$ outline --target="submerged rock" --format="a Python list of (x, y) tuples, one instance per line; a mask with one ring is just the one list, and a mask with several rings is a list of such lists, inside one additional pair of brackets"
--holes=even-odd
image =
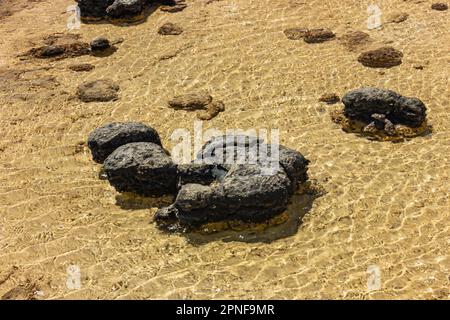
[(340, 101), (340, 97), (336, 94), (332, 93), (324, 93), (319, 99), (319, 101), (329, 104), (335, 104), (339, 102)]
[(402, 63), (403, 53), (391, 47), (385, 47), (374, 50), (371, 50), (363, 53), (358, 57), (358, 61), (365, 66), (375, 68), (388, 68), (400, 65)]
[(369, 34), (366, 33), (361, 31), (352, 31), (342, 35), (339, 39), (339, 40), (348, 50), (353, 51), (360, 47), (364, 46), (370, 43), (371, 41)]
[(44, 59), (49, 58), (58, 58), (76, 57), (90, 54), (89, 44), (83, 42), (77, 41), (73, 41), (72, 43), (58, 44), (45, 45), (40, 47), (30, 49), (24, 56), (29, 56), (31, 57)]
[(186, 110), (188, 111), (203, 110), (196, 115), (201, 120), (210, 120), (215, 117), (221, 112), (225, 111), (225, 104), (221, 101), (213, 101), (212, 96), (204, 92), (200, 92), (198, 93), (194, 93), (177, 96), (169, 101), (168, 103), (170, 107), (179, 110)]
[(106, 159), (104, 163), (104, 170), (107, 176), (109, 182), (118, 192), (130, 192), (145, 196), (161, 196), (175, 193), (176, 189), (177, 171), (177, 166), (173, 163), (171, 158), (161, 146), (157, 144), (149, 142), (133, 142), (121, 146), (111, 153)]
[(307, 31), (303, 38), (306, 43), (319, 43), (331, 40), (335, 38), (335, 35), (331, 30), (327, 29), (312, 29)]
[(433, 3), (431, 7), (433, 10), (442, 11), (448, 10), (448, 5), (445, 3)]
[(388, 18), (388, 22), (391, 23), (400, 23), (405, 21), (409, 18), (409, 14), (408, 13), (400, 12), (399, 13), (395, 13), (389, 16)]
[(98, 128), (91, 133), (88, 138), (88, 146), (91, 151), (94, 161), (101, 163), (115, 150), (119, 147), (126, 144), (134, 142), (151, 142), (161, 146), (160, 138), (156, 130), (142, 123), (134, 122), (114, 122)]
[(201, 120), (210, 120), (217, 116), (219, 113), (224, 111), (225, 109), (224, 103), (221, 101), (214, 101), (207, 105), (205, 110), (197, 114), (197, 118)]
[(78, 64), (70, 65), (68, 68), (73, 71), (80, 72), (87, 72), (92, 70), (96, 67), (94, 65), (86, 63), (82, 64)]
[(331, 30), (323, 28), (315, 29), (295, 28), (284, 29), (284, 33), (288, 39), (293, 40), (298, 40), (303, 39), (307, 43), (319, 43), (331, 40), (335, 38), (335, 34)]
[(168, 22), (168, 23), (163, 24), (159, 29), (158, 32), (160, 35), (180, 35), (182, 32), (183, 34), (183, 28), (180, 26), (176, 24)]
[(293, 40), (300, 40), (304, 38), (308, 31), (308, 29), (302, 28), (290, 28), (284, 30), (284, 33), (288, 39)]
[(118, 92), (120, 88), (117, 84), (112, 81), (108, 79), (100, 79), (102, 80), (89, 81), (82, 84), (78, 86), (77, 91), (77, 95), (80, 100), (84, 102), (105, 102), (118, 99)]
[[(159, 209), (154, 218), (161, 227), (172, 229), (195, 229), (206, 223), (214, 223), (224, 221), (252, 222), (256, 223), (265, 221), (285, 211), (290, 198), (299, 185), (307, 180), (307, 166), (309, 162), (300, 153), (279, 145), (279, 156), (276, 160), (278, 165), (268, 172), (266, 159), (262, 159), (252, 152), (265, 148), (273, 152), (272, 146), (266, 145), (257, 138), (245, 136), (223, 136), (214, 138), (206, 144), (196, 158), (205, 162), (198, 164), (185, 165), (179, 168), (179, 191), (175, 201), (171, 206)], [(247, 160), (241, 163), (237, 160), (242, 153)], [(248, 160), (256, 155), (254, 162)]]
[(175, 109), (194, 110), (202, 109), (212, 102), (212, 96), (206, 93), (192, 93), (190, 94), (180, 95), (175, 97), (168, 102), (169, 106)]
[[(394, 140), (401, 137), (410, 137), (425, 133), (429, 128), (426, 122), (426, 108), (423, 102), (417, 98), (411, 98), (402, 96), (394, 91), (375, 88), (361, 88), (350, 92), (345, 95), (342, 100), (344, 104), (344, 110), (333, 115), (334, 120), (342, 125), (345, 131), (366, 133), (387, 140)], [(409, 132), (404, 127), (410, 128)]]

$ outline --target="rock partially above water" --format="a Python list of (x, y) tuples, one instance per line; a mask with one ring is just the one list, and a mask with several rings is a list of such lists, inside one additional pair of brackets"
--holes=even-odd
[(109, 182), (118, 192), (130, 192), (145, 196), (158, 196), (174, 194), (176, 188), (177, 168), (170, 157), (160, 145), (149, 142), (135, 142), (126, 144), (118, 148), (107, 157), (104, 163), (104, 170), (107, 176)]
[(185, 0), (166, 0), (162, 1), (159, 1), (164, 5), (160, 7), (160, 10), (165, 12), (174, 13), (182, 11), (187, 7), (187, 3), (186, 5)]
[(388, 68), (400, 65), (402, 63), (403, 53), (391, 47), (385, 47), (374, 50), (364, 52), (358, 57), (358, 61), (362, 64), (367, 67), (378, 68)]
[(161, 146), (160, 138), (156, 130), (144, 124), (136, 122), (123, 122), (125, 123), (115, 122), (116, 123), (111, 123), (96, 129), (89, 135), (88, 142), (88, 146), (91, 151), (94, 161), (101, 163), (116, 149), (126, 144), (134, 142), (151, 142)]
[(111, 80), (107, 79), (98, 80), (86, 82), (79, 85), (76, 93), (79, 99), (84, 102), (105, 102), (118, 99), (119, 86)]
[(139, 18), (143, 13), (145, 1), (143, 0), (115, 0), (111, 5), (106, 8), (106, 12), (108, 16), (114, 19), (122, 19), (133, 20)]
[(108, 19), (115, 20), (134, 21), (142, 19), (146, 5), (146, 0), (75, 0), (78, 4), (81, 14), (81, 18), (85, 21)]
[(307, 166), (309, 162), (299, 153), (280, 145), (278, 164), (274, 171), (268, 173), (265, 169), (262, 159), (258, 159), (254, 164), (248, 162), (240, 164), (236, 162), (237, 158), (225, 164), (223, 160), (229, 155), (245, 154), (247, 159), (251, 156), (251, 152), (265, 147), (271, 150), (272, 146), (266, 145), (256, 138), (243, 136), (223, 136), (214, 138), (205, 145), (197, 158), (207, 160), (208, 164), (197, 164), (185, 165), (179, 169), (179, 184), (180, 190), (175, 201), (171, 206), (158, 210), (154, 218), (161, 227), (172, 229), (195, 229), (207, 223), (234, 222), (251, 222), (256, 223), (265, 221), (285, 211), (291, 196), (298, 186), (307, 180)]
[(423, 102), (416, 98), (411, 98), (402, 96), (393, 91), (375, 88), (361, 88), (350, 92), (345, 95), (342, 100), (345, 106), (342, 112), (339, 111), (332, 115), (334, 121), (341, 124), (345, 131), (365, 133), (386, 140), (394, 140), (401, 137), (410, 137), (422, 134), (429, 130), (426, 120), (426, 108)]

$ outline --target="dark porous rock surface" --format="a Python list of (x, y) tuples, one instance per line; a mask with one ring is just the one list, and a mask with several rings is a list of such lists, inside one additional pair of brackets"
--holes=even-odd
[(176, 24), (168, 22), (168, 23), (163, 24), (158, 30), (158, 33), (161, 35), (180, 35), (182, 32), (183, 34), (183, 28), (180, 26)]
[(108, 16), (114, 19), (134, 19), (139, 16), (143, 14), (144, 7), (145, 1), (143, 0), (115, 0), (111, 5), (106, 8), (106, 12)]
[(331, 30), (327, 29), (312, 29), (307, 31), (303, 38), (306, 43), (319, 43), (335, 39), (335, 35)]
[(164, 195), (174, 194), (176, 190), (177, 172), (177, 167), (173, 162), (171, 158), (161, 146), (157, 144), (149, 142), (136, 142), (123, 145), (111, 153), (106, 159), (104, 163), (104, 170), (107, 176), (109, 182), (118, 192), (129, 192), (144, 196), (151, 196), (156, 197)]
[(90, 81), (83, 83), (79, 85), (76, 93), (79, 99), (84, 102), (105, 102), (118, 99), (119, 86), (112, 81), (108, 79), (102, 79), (100, 80)]
[(97, 37), (93, 39), (90, 44), (90, 47), (92, 51), (99, 51), (109, 49), (111, 46), (110, 42), (107, 38), (101, 37)]
[(76, 0), (80, 9), (82, 21), (83, 20), (87, 22), (107, 19), (108, 20), (113, 20), (134, 21), (143, 19), (145, 10), (147, 5), (151, 5), (153, 1), (139, 0)]
[(174, 13), (182, 11), (187, 7), (187, 3), (186, 5), (185, 0), (162, 0), (159, 2), (163, 5), (160, 8), (160, 10), (165, 12)]
[(88, 146), (91, 151), (94, 161), (101, 163), (115, 150), (123, 145), (134, 142), (150, 142), (161, 146), (160, 138), (156, 130), (142, 123), (134, 122), (114, 122), (98, 128), (91, 133), (88, 138)]
[(106, 9), (115, 2), (113, 1), (115, 0), (74, 0), (77, 2), (80, 9), (81, 17), (83, 19), (100, 19), (105, 17), (106, 15)]
[[(226, 221), (233, 221), (258, 223), (270, 219), (286, 210), (290, 198), (300, 184), (304, 183), (307, 179), (307, 166), (309, 162), (300, 153), (279, 145), (279, 156), (276, 160), (278, 165), (269, 172), (264, 159), (256, 157), (254, 162), (249, 162), (252, 153), (264, 147), (271, 151), (272, 147), (255, 137), (247, 136), (231, 136), (215, 137), (205, 144), (196, 159), (204, 162), (179, 166), (178, 171), (179, 181), (178, 185), (180, 189), (175, 201), (171, 206), (162, 208), (156, 213), (155, 218), (159, 226), (173, 230), (188, 230), (197, 228), (208, 223), (218, 223)], [(239, 154), (244, 154), (247, 161), (238, 162)]]
[(228, 172), (218, 164), (190, 163), (192, 164), (184, 164), (178, 165), (178, 187), (181, 187), (182, 185), (195, 183), (193, 184), (210, 185), (214, 180), (219, 180)]
[(372, 135), (376, 135), (387, 140), (393, 140), (398, 137), (416, 136), (429, 130), (426, 119), (426, 108), (423, 102), (417, 98), (404, 97), (394, 91), (375, 88), (361, 88), (348, 92), (343, 98), (344, 108), (341, 116), (334, 116), (335, 121), (342, 124), (346, 131), (362, 132)]
[(361, 53), (359, 57), (358, 56), (358, 61), (362, 64), (367, 67), (378, 68), (388, 68), (400, 65), (402, 63), (403, 53), (391, 47), (385, 47), (377, 49), (368, 51)]
[(431, 7), (433, 10), (442, 11), (448, 10), (448, 5), (445, 3), (433, 3)]

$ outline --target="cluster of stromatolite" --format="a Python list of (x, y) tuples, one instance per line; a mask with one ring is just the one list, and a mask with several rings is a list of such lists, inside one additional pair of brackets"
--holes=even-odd
[(152, 128), (140, 123), (112, 123), (94, 130), (88, 138), (88, 145), (96, 162), (103, 163), (104, 171), (110, 183), (118, 192), (129, 192), (144, 196), (175, 195), (174, 203), (157, 211), (155, 219), (159, 226), (174, 230), (185, 230), (194, 229), (208, 223), (219, 223), (225, 221), (238, 221), (246, 223), (259, 223), (273, 218), (287, 209), (289, 199), (301, 184), (305, 183), (308, 178), (307, 173), (308, 161), (298, 152), (280, 145), (267, 144), (259, 138), (241, 135), (218, 136), (207, 142), (191, 164), (175, 164), (168, 153), (162, 146), (158, 133)]
[(173, 0), (96, 0), (75, 0), (79, 5), (81, 17), (84, 21), (108, 19), (108, 20), (131, 21), (135, 21), (143, 19), (145, 16), (145, 12), (151, 5), (160, 4), (172, 6), (177, 6), (179, 1)]
[(339, 123), (346, 132), (352, 132), (361, 133), (377, 140), (396, 140), (413, 137), (424, 134), (430, 131), (430, 127), (427, 123), (426, 114), (426, 108), (423, 102), (417, 98), (405, 97), (393, 91), (369, 87), (357, 89), (349, 92), (342, 98), (344, 109), (332, 113), (332, 119), (337, 123)]

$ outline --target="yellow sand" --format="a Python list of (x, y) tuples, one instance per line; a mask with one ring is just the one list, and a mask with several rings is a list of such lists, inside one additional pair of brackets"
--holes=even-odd
[[(125, 38), (115, 55), (103, 58), (87, 56), (57, 61), (20, 61), (15, 55), (42, 44), (42, 37), (57, 32), (66, 32), (66, 7), (75, 3), (69, 0), (21, 1), (28, 6), (0, 19), (0, 297), (45, 299), (64, 298), (98, 299), (165, 298), (396, 299), (448, 299), (450, 283), (450, 191), (450, 117), (448, 84), (450, 29), (449, 13), (430, 10), (431, 1), (378, 0), (385, 22), (391, 14), (408, 13), (409, 17), (405, 22), (385, 24), (380, 30), (366, 30), (367, 8), (371, 1), (225, 0), (206, 4), (206, 0), (188, 1), (188, 9), (173, 14), (157, 10), (142, 24), (126, 27), (107, 24), (83, 25), (77, 32), (85, 42), (102, 35), (112, 39)], [(107, 181), (98, 179), (99, 166), (94, 163), (85, 144), (88, 135), (94, 128), (111, 121), (141, 121), (157, 129), (166, 147), (171, 148), (170, 135), (175, 128), (191, 128), (197, 114), (167, 108), (166, 103), (173, 95), (206, 90), (225, 103), (226, 110), (203, 126), (220, 128), (279, 128), (282, 143), (301, 152), (311, 161), (309, 175), (327, 193), (315, 200), (303, 223), (293, 235), (270, 242), (209, 241), (201, 245), (190, 244), (184, 236), (164, 234), (150, 221), (155, 209), (129, 209), (116, 203), (117, 194)], [(330, 118), (329, 112), (337, 107), (318, 102), (319, 97), (328, 92), (340, 94), (361, 86), (373, 86), (395, 90), (403, 95), (420, 97), (428, 107), (428, 117), (434, 131), (431, 136), (415, 138), (403, 143), (375, 142), (344, 132)], [(292, 27), (327, 27), (340, 36), (351, 30), (361, 30), (370, 34), (372, 42), (350, 52), (338, 39), (318, 45), (288, 40), (282, 30)], [(83, 103), (71, 98), (80, 82), (110, 77), (121, 86), (120, 100), (106, 103)], [(391, 45), (404, 53), (403, 65), (389, 69), (369, 69), (356, 62), (362, 50)], [(185, 30), (181, 36), (159, 36), (156, 29), (165, 22), (179, 23)], [(67, 287), (67, 267), (78, 265), (81, 273), (81, 288), (75, 291)], [(381, 270), (381, 289), (369, 291), (367, 268), (375, 264)], [(89, 73), (76, 73), (66, 68), (73, 63), (92, 63), (97, 67)]]

